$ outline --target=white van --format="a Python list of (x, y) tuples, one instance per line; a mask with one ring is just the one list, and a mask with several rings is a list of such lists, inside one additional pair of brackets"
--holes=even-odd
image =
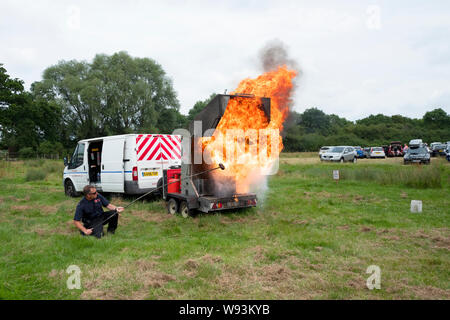
[(95, 186), (100, 192), (107, 192), (131, 194), (143, 194), (156, 188), (162, 184), (163, 170), (181, 166), (181, 136), (177, 135), (147, 134), (127, 134), (87, 139), (79, 141), (70, 160), (65, 159), (65, 166), (63, 176), (63, 183), (66, 195), (75, 196), (82, 192), (84, 186), (90, 184)]

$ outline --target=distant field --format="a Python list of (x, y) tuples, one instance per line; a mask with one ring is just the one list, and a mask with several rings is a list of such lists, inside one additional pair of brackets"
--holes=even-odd
[[(156, 199), (147, 199), (132, 206), (121, 215), (116, 235), (99, 240), (79, 235), (72, 223), (74, 209), (80, 198), (70, 199), (63, 194), (61, 160), (0, 162), (0, 298), (7, 299), (450, 299), (450, 164), (443, 159), (433, 159), (430, 166), (403, 166), (400, 158), (369, 160), (362, 159), (355, 164), (321, 164), (316, 153), (282, 153), (278, 175), (269, 177), (268, 190), (257, 208), (236, 212), (202, 215), (189, 219), (167, 215), (163, 201)], [(366, 287), (367, 269), (372, 264), (381, 268), (381, 289), (370, 290)], [(65, 271), (72, 264), (81, 268), (81, 289), (67, 290), (66, 282), (69, 276)], [(410, 200), (423, 200), (423, 214), (410, 213)], [(133, 198), (113, 197), (112, 203), (122, 205), (129, 203)], [(341, 169), (341, 179), (337, 184), (332, 178), (333, 169)]]

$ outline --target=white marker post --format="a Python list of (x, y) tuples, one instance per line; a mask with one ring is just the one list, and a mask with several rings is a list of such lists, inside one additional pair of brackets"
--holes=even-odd
[(421, 213), (422, 211), (422, 201), (420, 200), (411, 200), (411, 204), (410, 209), (411, 213)]
[(333, 170), (333, 178), (336, 182), (337, 184), (339, 180), (339, 170)]

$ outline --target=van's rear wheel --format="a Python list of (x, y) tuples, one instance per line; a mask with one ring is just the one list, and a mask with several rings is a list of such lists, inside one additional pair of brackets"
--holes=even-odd
[(341, 158), (340, 161), (340, 163), (344, 163), (344, 158)]
[(176, 199), (172, 198), (171, 197), (167, 204), (167, 209), (169, 214), (174, 215), (178, 212), (178, 203)]
[(183, 218), (193, 217), (193, 210), (190, 210), (186, 201), (182, 201), (180, 205), (180, 212)]
[(76, 194), (75, 188), (71, 180), (66, 180), (65, 184), (64, 185), (65, 190), (65, 194), (70, 197), (76, 197), (77, 193)]
[(164, 179), (160, 178), (157, 183), (157, 187), (158, 191), (156, 191), (156, 193), (158, 196), (162, 196), (163, 194), (162, 186), (163, 180)]

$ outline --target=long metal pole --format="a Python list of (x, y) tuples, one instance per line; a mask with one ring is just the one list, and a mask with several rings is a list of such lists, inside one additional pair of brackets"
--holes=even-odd
[[(219, 169), (225, 170), (225, 167), (221, 162), (218, 167), (210, 169), (204, 171), (184, 178), (179, 180), (180, 182), (183, 180), (199, 175), (213, 171)], [(163, 185), (154, 189), (132, 201), (132, 202), (125, 206), (124, 209), (128, 208), (130, 206), (140, 199), (163, 187), (164, 186), (164, 182), (163, 180)], [(113, 214), (105, 220), (100, 223), (102, 224), (98, 224), (92, 227), (91, 229), (93, 229), (103, 224), (118, 213), (117, 209), (116, 209), (114, 214)], [(166, 186), (173, 183), (177, 183), (179, 181), (176, 181), (166, 184)]]

